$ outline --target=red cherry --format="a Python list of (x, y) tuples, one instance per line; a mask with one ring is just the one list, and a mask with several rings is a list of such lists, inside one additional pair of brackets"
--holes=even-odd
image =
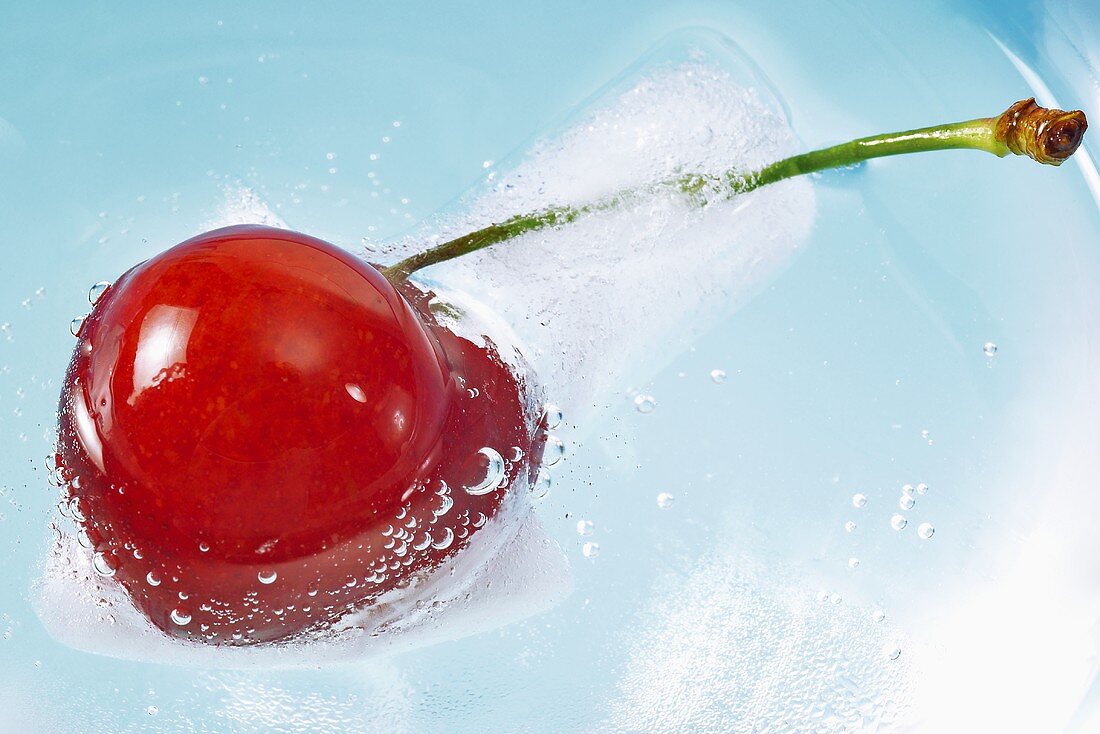
[[(58, 459), (77, 518), (99, 571), (113, 576), (152, 623), (170, 635), (223, 644), (276, 640), (321, 627), (388, 592), (408, 588), (466, 547), (477, 529), (501, 510), (503, 500), (531, 481), (543, 433), (533, 429), (526, 390), (491, 348), (480, 348), (439, 326), (429, 313), (427, 296), (406, 284), (401, 293), (376, 269), (324, 241), (278, 229), (242, 225), (200, 235), (134, 267), (105, 292), (82, 327), (60, 401)], [(511, 460), (500, 488), (469, 494), (495, 452)]]

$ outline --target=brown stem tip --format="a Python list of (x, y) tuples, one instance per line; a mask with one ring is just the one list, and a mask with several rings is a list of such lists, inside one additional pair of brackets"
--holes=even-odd
[(1085, 114), (1081, 110), (1067, 111), (1045, 108), (1036, 104), (1034, 97), (1016, 102), (996, 119), (994, 136), (1015, 155), (1026, 155), (1042, 164), (1059, 165), (1076, 151), (1088, 126)]

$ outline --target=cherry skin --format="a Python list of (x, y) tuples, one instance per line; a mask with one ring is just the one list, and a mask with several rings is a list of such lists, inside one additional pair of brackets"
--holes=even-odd
[[(475, 533), (500, 511), (505, 497), (532, 481), (544, 433), (534, 425), (525, 388), (494, 351), (459, 338), (436, 323), (427, 307), (429, 296), (406, 284), (400, 291), (376, 269), (328, 243), (292, 231), (241, 225), (197, 236), (131, 269), (103, 294), (81, 330), (61, 395), (57, 460), (82, 543), (93, 552), (96, 571), (114, 577), (153, 624), (170, 635), (218, 644), (244, 644), (283, 639), (330, 624), (346, 612), (416, 584), (466, 547)], [(494, 454), (509, 459), (500, 487), (476, 488)]]

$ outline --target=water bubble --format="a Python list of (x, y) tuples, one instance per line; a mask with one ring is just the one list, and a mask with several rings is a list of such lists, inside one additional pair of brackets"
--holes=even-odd
[(537, 472), (536, 479), (531, 491), (532, 495), (535, 499), (543, 499), (548, 495), (552, 485), (552, 476), (547, 469), (540, 467)]
[(645, 414), (652, 413), (656, 405), (656, 401), (651, 395), (645, 394), (640, 394), (635, 397), (633, 402), (638, 412)]
[(590, 541), (583, 544), (582, 549), (583, 555), (588, 558), (594, 558), (598, 556), (600, 552), (600, 547), (598, 543)]
[(867, 503), (868, 499), (863, 493), (857, 493), (852, 496), (851, 503), (856, 508), (860, 508), (864, 507)]
[(210, 550), (210, 546), (204, 542), (200, 542), (198, 546), (200, 552), (205, 553)]
[(551, 403), (545, 403), (543, 414), (546, 428), (552, 430), (557, 428), (561, 425), (563, 418), (563, 412), (559, 407)]
[(267, 585), (274, 583), (277, 579), (277, 572), (273, 570), (268, 571), (262, 571), (257, 574), (257, 577), (260, 583)]
[(146, 583), (150, 586), (155, 587), (160, 585), (161, 583), (159, 576), (157, 576), (155, 572), (151, 571), (146, 575)]
[(858, 525), (853, 521), (850, 520), (845, 523), (844, 528), (846, 532), (851, 533), (855, 531)]
[(478, 453), (486, 458), (488, 463), (485, 477), (473, 486), (463, 487), (468, 494), (477, 496), (487, 494), (498, 488), (505, 476), (505, 463), (499, 452), (490, 447), (482, 447)]
[(109, 281), (99, 281), (92, 285), (89, 289), (87, 296), (89, 303), (93, 306), (97, 304), (107, 290), (110, 288), (111, 284)]
[(901, 656), (902, 652), (901, 646), (895, 643), (888, 643), (882, 647), (882, 653), (883, 657), (891, 661), (896, 660)]
[(157, 706), (153, 705), (149, 705), (146, 709), (147, 714), (151, 716), (156, 716), (159, 710)]
[(918, 526), (917, 533), (920, 538), (924, 540), (928, 540), (934, 535), (935, 529), (932, 524), (926, 522)]
[(855, 557), (849, 557), (847, 564), (849, 568), (854, 569), (858, 568), (860, 564), (860, 560)]
[(998, 350), (997, 344), (991, 341), (988, 341), (983, 344), (983, 352), (989, 359), (995, 356)]
[(544, 466), (553, 466), (559, 462), (564, 457), (565, 449), (564, 443), (555, 435), (549, 435), (546, 440), (543, 453), (542, 462)]
[(87, 314), (71, 319), (70, 326), (70, 332), (74, 337), (79, 335), (87, 317)]
[(360, 403), (366, 403), (367, 399), (366, 395), (362, 388), (358, 384), (352, 383), (345, 383), (345, 390), (351, 398)]
[(890, 523), (892, 528), (896, 531), (901, 531), (907, 526), (908, 522), (906, 518), (899, 514), (894, 514), (891, 518)]
[(916, 503), (915, 498), (909, 495), (902, 495), (899, 499), (899, 507), (904, 510), (909, 510), (913, 509)]
[(914, 486), (910, 484), (906, 484), (902, 486), (901, 491), (903, 495), (912, 495), (914, 491)]
[(70, 516), (78, 522), (83, 522), (87, 519), (80, 508), (80, 501), (78, 497), (73, 497), (69, 502), (68, 507)]
[(834, 592), (829, 596), (829, 601), (834, 605), (839, 605), (842, 601), (842, 596), (838, 593)]
[(93, 567), (97, 574), (107, 577), (114, 576), (116, 570), (103, 552), (96, 552), (93, 557)]
[(170, 613), (170, 620), (178, 626), (185, 626), (190, 623), (192, 618), (191, 615), (177, 608)]
[(594, 531), (594, 523), (589, 520), (581, 520), (577, 522), (576, 527), (577, 533), (583, 536), (590, 536)]
[(524, 454), (523, 450), (517, 446), (513, 446), (511, 449), (511, 453), (510, 460), (513, 462), (519, 462), (523, 458)]
[(886, 611), (880, 608), (875, 610), (872, 614), (872, 620), (877, 623), (883, 622), (886, 618)]
[(467, 390), (467, 392), (470, 398), (477, 398), (480, 394), (479, 389), (475, 388), (471, 388)]
[(917, 493), (921, 495), (926, 495), (929, 489), (929, 485), (924, 483), (919, 483), (915, 488)]
[(672, 507), (675, 501), (675, 496), (667, 492), (658, 493), (656, 500), (657, 506), (661, 509), (667, 509)]
[(482, 164), (483, 169), (487, 169), (493, 166), (493, 161), (491, 160), (485, 160)]
[(727, 373), (723, 370), (719, 369), (715, 369), (710, 372), (710, 377), (713, 382), (717, 384), (721, 384), (725, 381), (727, 377)]

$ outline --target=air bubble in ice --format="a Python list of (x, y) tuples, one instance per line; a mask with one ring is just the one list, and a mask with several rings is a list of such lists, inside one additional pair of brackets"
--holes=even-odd
[(727, 377), (727, 373), (723, 370), (719, 369), (715, 369), (710, 372), (710, 377), (713, 382), (719, 384), (723, 383)]
[(498, 488), (505, 476), (505, 463), (499, 452), (490, 447), (482, 447), (478, 453), (486, 458), (487, 462), (486, 475), (482, 480), (471, 486), (463, 487), (468, 494), (477, 496), (487, 494)]
[(919, 483), (916, 487), (916, 492), (920, 495), (926, 495), (929, 489), (929, 485), (925, 483)]
[(847, 564), (849, 568), (854, 569), (858, 568), (860, 564), (860, 560), (855, 557), (849, 557)]
[(908, 522), (906, 518), (899, 514), (894, 514), (891, 518), (891, 527), (896, 531), (901, 531), (907, 526)]
[(903, 494), (899, 499), (899, 507), (904, 510), (912, 510), (916, 503), (915, 498), (907, 494)]
[(577, 522), (576, 529), (577, 529), (577, 533), (583, 536), (590, 536), (594, 531), (594, 523), (586, 518)]
[(635, 397), (633, 402), (638, 412), (645, 414), (652, 413), (656, 405), (656, 401), (651, 395), (645, 394), (640, 394)]
[(594, 558), (600, 554), (600, 547), (598, 543), (590, 541), (583, 544), (582, 549), (583, 555), (588, 558)]
[(918, 526), (917, 533), (920, 538), (924, 540), (930, 539), (934, 535), (935, 529), (932, 524), (926, 522)]
[(882, 653), (883, 657), (891, 661), (896, 660), (901, 656), (902, 652), (900, 645), (893, 643), (888, 643), (882, 647)]
[(546, 428), (552, 430), (557, 428), (561, 425), (563, 418), (563, 412), (559, 407), (551, 403), (547, 403), (544, 407), (544, 419)]
[(537, 472), (536, 479), (531, 491), (533, 498), (538, 499), (543, 499), (549, 494), (552, 484), (552, 476), (546, 468), (540, 467)]
[(564, 443), (555, 435), (549, 435), (546, 440), (543, 453), (542, 462), (545, 466), (553, 466), (559, 462), (563, 458), (565, 451)]
[(675, 501), (675, 496), (667, 492), (662, 492), (657, 495), (656, 501), (659, 508), (663, 509), (667, 509), (672, 507)]
[(867, 504), (868, 498), (863, 493), (857, 493), (853, 495), (851, 500), (853, 507), (858, 508), (862, 508)]
[(986, 356), (990, 358), (994, 357), (998, 351), (998, 347), (995, 343), (991, 341), (986, 341), (983, 346), (983, 351)]
[(844, 528), (846, 532), (850, 533), (854, 532), (858, 525), (853, 521), (850, 520), (845, 523)]

